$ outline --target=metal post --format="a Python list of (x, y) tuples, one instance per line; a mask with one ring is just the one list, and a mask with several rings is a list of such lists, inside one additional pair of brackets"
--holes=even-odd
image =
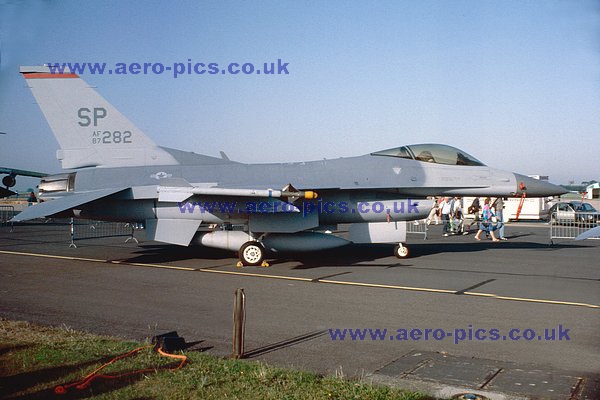
[(137, 223), (127, 223), (126, 222), (125, 227), (129, 227), (131, 230), (131, 232), (129, 236), (125, 241), (125, 243), (128, 243), (129, 241), (133, 241), (137, 244), (139, 244), (139, 242), (134, 236), (135, 232), (135, 228)]
[(234, 296), (233, 329), (233, 351), (232, 358), (239, 359), (243, 358), (244, 354), (244, 345), (245, 323), (245, 296), (244, 289), (240, 288), (235, 290)]
[(550, 246), (553, 246), (553, 214), (555, 213), (549, 213), (549, 219), (548, 223), (549, 223), (550, 242)]
[(77, 248), (77, 247), (74, 242), (75, 237), (74, 226), (74, 219), (75, 218), (71, 217), (70, 222), (70, 230), (71, 242), (69, 246), (69, 248), (74, 247), (72, 248)]

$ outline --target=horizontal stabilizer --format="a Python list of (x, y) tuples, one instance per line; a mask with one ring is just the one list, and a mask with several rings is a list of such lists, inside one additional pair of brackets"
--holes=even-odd
[(105, 189), (71, 195), (41, 203), (37, 205), (29, 207), (14, 217), (11, 221), (16, 222), (51, 216), (77, 207), (96, 200), (124, 191), (130, 188), (118, 188), (116, 189)]

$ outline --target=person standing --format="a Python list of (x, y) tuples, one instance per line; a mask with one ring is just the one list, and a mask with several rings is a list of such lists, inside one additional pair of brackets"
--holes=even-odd
[(464, 230), (465, 225), (463, 207), (462, 202), (464, 200), (460, 197), (454, 197), (454, 205), (452, 214), (455, 221), (455, 234), (462, 234), (464, 235), (469, 232)]
[(27, 202), (30, 203), (27, 205), (31, 206), (33, 202), (34, 203), (37, 203), (38, 201), (38, 200), (34, 192), (32, 191), (31, 190), (28, 196)]
[(497, 217), (498, 235), (498, 239), (506, 241), (507, 239), (504, 235), (504, 221), (503, 217), (504, 201), (503, 197), (499, 197), (493, 202), (492, 206), (494, 209), (495, 216)]
[(473, 220), (469, 219), (469, 222), (464, 225), (466, 225), (464, 230), (468, 233), (470, 230), (472, 225), (474, 224), (478, 227), (479, 220), (480, 202), (478, 197), (476, 197), (468, 208), (466, 213), (473, 215)]
[(482, 220), (479, 225), (479, 229), (475, 237), (475, 239), (479, 241), (481, 240), (480, 236), (483, 231), (489, 232), (494, 242), (498, 242), (500, 240), (495, 237), (494, 233), (493, 228), (492, 218), (494, 215), (491, 210), (490, 205), (491, 200), (489, 197), (484, 200), (484, 204), (482, 214)]
[(441, 210), (443, 229), (443, 236), (448, 236), (449, 234), (450, 216), (452, 206), (451, 201), (449, 197), (444, 197), (444, 201), (440, 204)]
[(432, 207), (427, 218), (426, 219), (426, 224), (429, 225), (433, 222), (431, 221), (435, 219), (436, 226), (439, 222), (439, 205), (437, 197), (433, 197), (433, 202)]

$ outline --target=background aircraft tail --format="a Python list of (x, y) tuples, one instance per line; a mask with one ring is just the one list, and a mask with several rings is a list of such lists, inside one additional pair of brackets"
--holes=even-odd
[(174, 165), (179, 163), (170, 152), (158, 146), (139, 129), (82, 79), (67, 68), (63, 71), (52, 70), (47, 66), (21, 67), (20, 71), (24, 77), (60, 145), (57, 155), (64, 169), (88, 167), (106, 167), (164, 165)]

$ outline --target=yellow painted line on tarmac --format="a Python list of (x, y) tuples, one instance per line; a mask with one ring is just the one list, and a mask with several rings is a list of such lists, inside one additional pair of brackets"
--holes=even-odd
[(121, 264), (128, 265), (149, 267), (156, 268), (170, 269), (183, 270), (194, 271), (198, 269), (184, 267), (170, 266), (154, 264), (132, 263), (124, 261), (118, 260), (108, 260), (88, 258), (81, 257), (63, 256), (47, 254), (20, 252), (0, 250), (0, 254), (5, 254), (27, 256), (37, 257), (44, 258), (59, 259), (73, 261), (81, 261), (101, 263), (105, 264), (109, 263), (114, 264)]
[(277, 279), (303, 281), (311, 282), (312, 278), (306, 278), (282, 276), (265, 274), (241, 272), (235, 271), (225, 271), (199, 268), (183, 267), (168, 265), (131, 262), (120, 260), (110, 260), (87, 258), (81, 257), (63, 256), (47, 254), (23, 252), (0, 250), (0, 254), (7, 254), (45, 258), (60, 259), (72, 261), (81, 261), (94, 262), (106, 264), (107, 263), (125, 265), (136, 266), (150, 268), (157, 268), (190, 271), (197, 271), (202, 272), (224, 274), (246, 276)]
[(313, 280), (310, 278), (292, 277), (286, 276), (274, 275), (266, 274), (252, 273), (233, 271), (228, 271), (209, 269), (197, 269), (197, 271), (209, 273), (213, 273), (230, 275), (234, 275), (254, 277), (267, 278), (287, 280), (300, 281), (310, 282)]
[(475, 292), (463, 292), (463, 295), (477, 296), (484, 297), (496, 297), (498, 296), (494, 294)]
[[(0, 254), (5, 254), (76, 261), (117, 264), (150, 268), (156, 268), (221, 274), (274, 279), (332, 284), (363, 287), (380, 288), (435, 293), (456, 294), (456, 290), (439, 289), (416, 287), (382, 284), (332, 280), (322, 279), (317, 279), (265, 274), (236, 271), (229, 271), (201, 268), (182, 267), (169, 265), (142, 263), (130, 262), (119, 260), (107, 260), (79, 257), (65, 256), (46, 254), (0, 250)], [(544, 304), (573, 306), (600, 309), (600, 305), (584, 303), (553, 300), (525, 298), (506, 296), (501, 296), (489, 293), (473, 292), (464, 292), (462, 295), (491, 298), (501, 300), (527, 302)]]
[(0, 254), (5, 254), (18, 255), (38, 257), (45, 258), (49, 258), (80, 261), (99, 262), (105, 263), (108, 261), (106, 260), (97, 259), (78, 257), (64, 256), (44, 254), (35, 253), (19, 252), (12, 251), (0, 250)]
[(415, 287), (401, 286), (381, 284), (368, 283), (354, 282), (343, 281), (331, 280), (318, 280), (318, 282), (331, 284), (335, 284), (355, 286), (370, 287), (383, 288), (405, 290), (426, 292), (443, 293), (453, 294), (457, 291), (453, 290), (439, 289), (427, 288)]
[(593, 308), (600, 308), (600, 305), (588, 304), (589, 303), (572, 302), (556, 300), (552, 300), (538, 299), (515, 297), (507, 296), (501, 296), (494, 294), (474, 292), (465, 292), (462, 294), (466, 295), (492, 298), (500, 300), (518, 301), (525, 302), (529, 302), (549, 304), (564, 305), (584, 307)]
[(171, 269), (175, 270), (192, 271), (197, 271), (197, 268), (183, 267), (155, 264), (139, 263), (135, 263), (124, 261), (116, 261), (112, 263), (118, 264), (116, 263), (121, 264), (133, 266), (137, 266), (149, 268), (154, 268)]
[(572, 302), (553, 300), (535, 299), (527, 298), (523, 298), (504, 296), (495, 296), (495, 298), (500, 300), (521, 301), (526, 302), (543, 303), (547, 304), (566, 305), (583, 307), (596, 308), (600, 308), (600, 305), (596, 305), (584, 303)]

